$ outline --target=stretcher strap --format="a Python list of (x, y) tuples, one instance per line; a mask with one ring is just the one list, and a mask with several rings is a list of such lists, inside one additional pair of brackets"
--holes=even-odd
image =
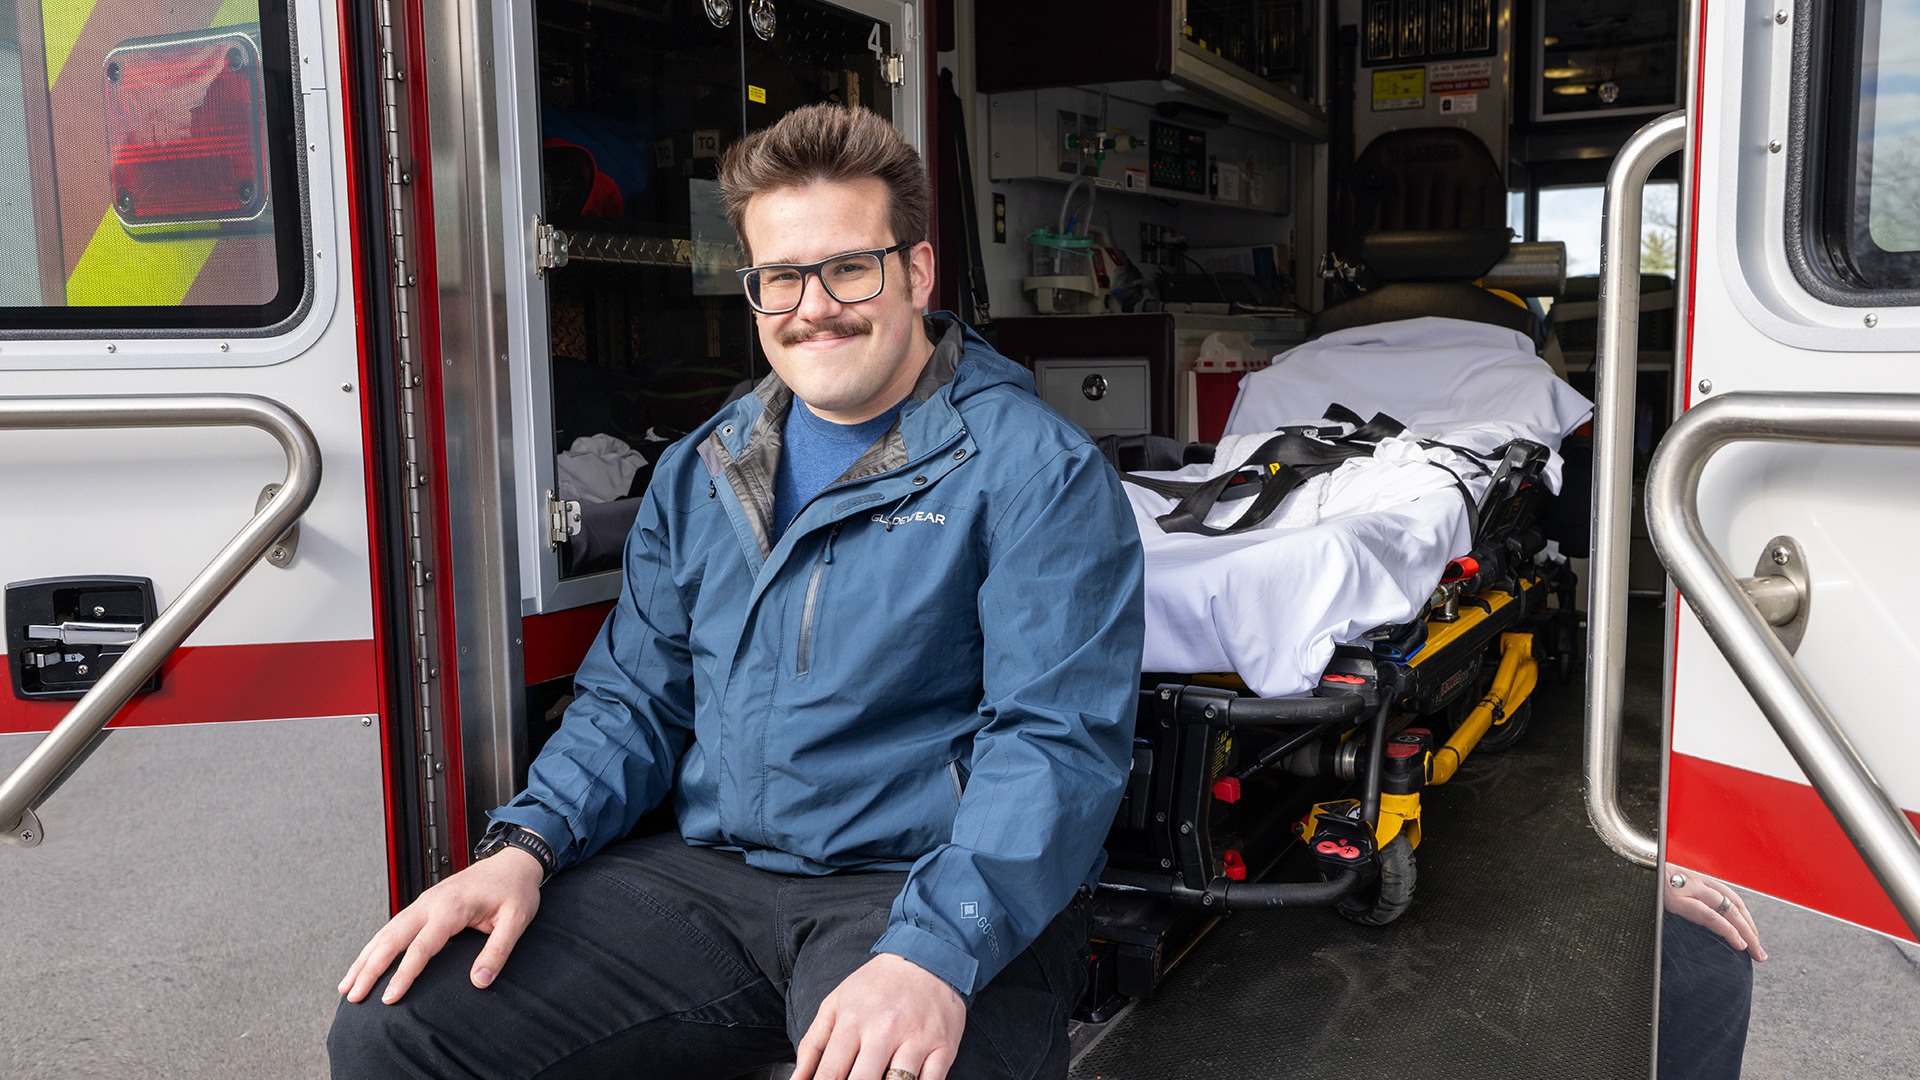
[[(1268, 519), (1293, 490), (1310, 478), (1333, 471), (1350, 459), (1372, 456), (1377, 440), (1399, 434), (1405, 427), (1382, 413), (1347, 435), (1322, 437), (1307, 434), (1307, 429), (1283, 429), (1260, 445), (1238, 468), (1201, 481), (1166, 481), (1123, 472), (1121, 479), (1178, 501), (1173, 510), (1155, 519), (1164, 531), (1212, 536), (1228, 535), (1254, 528)], [(1219, 503), (1250, 497), (1253, 502), (1227, 526), (1207, 525), (1206, 518)], [(1358, 423), (1358, 416), (1338, 405), (1329, 408), (1329, 418), (1344, 423)]]

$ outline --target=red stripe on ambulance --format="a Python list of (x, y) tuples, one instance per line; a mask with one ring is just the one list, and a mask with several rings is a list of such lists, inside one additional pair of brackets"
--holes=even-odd
[[(1671, 754), (1669, 769), (1667, 860), (1810, 909), (1911, 941), (1916, 939), (1816, 792), (1809, 786), (1680, 753)], [(1906, 812), (1920, 827), (1920, 813)]]
[[(163, 664), (161, 690), (135, 697), (116, 717), (110, 727), (159, 726), (378, 713), (375, 649), (370, 640), (181, 647)], [(51, 730), (73, 706), (73, 700), (22, 700), (0, 694), (0, 733), (43, 732)]]

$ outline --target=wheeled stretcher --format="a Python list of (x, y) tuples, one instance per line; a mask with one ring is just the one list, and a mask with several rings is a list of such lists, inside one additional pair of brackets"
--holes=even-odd
[[(1147, 545), (1148, 639), (1130, 784), (1107, 845), (1094, 972), (1110, 994), (1145, 997), (1170, 961), (1168, 916), (1207, 920), (1234, 910), (1327, 905), (1359, 923), (1385, 924), (1406, 910), (1413, 896), (1423, 788), (1445, 782), (1474, 750), (1505, 750), (1524, 732), (1542, 663), (1568, 673), (1579, 632), (1571, 572), (1549, 549), (1539, 518), (1543, 500), (1560, 485), (1562, 463), (1552, 444), (1587, 417), (1575, 395), (1548, 421), (1427, 416), (1424, 432), (1397, 431), (1390, 418), (1336, 409), (1339, 418), (1230, 437), (1214, 448), (1140, 439), (1112, 444)], [(1276, 473), (1275, 435), (1300, 433), (1315, 460), (1340, 456), (1310, 444), (1345, 445), (1337, 466), (1300, 470), (1286, 496), (1249, 525), (1260, 488)], [(1288, 861), (1290, 880), (1263, 880), (1297, 842), (1309, 856)], [(1425, 329), (1474, 337), (1470, 327), (1429, 326)]]

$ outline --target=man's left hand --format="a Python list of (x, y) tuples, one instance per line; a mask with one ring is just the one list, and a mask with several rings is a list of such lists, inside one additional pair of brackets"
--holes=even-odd
[(898, 1080), (900, 1072), (920, 1080), (944, 1080), (955, 1059), (966, 1022), (965, 1004), (952, 986), (899, 955), (878, 953), (827, 996), (797, 1049), (797, 1067), (791, 1080)]

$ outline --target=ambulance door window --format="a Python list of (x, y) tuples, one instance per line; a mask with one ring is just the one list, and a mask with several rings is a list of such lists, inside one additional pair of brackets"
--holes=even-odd
[[(547, 271), (556, 483), (561, 497), (582, 502), (594, 522), (605, 515), (594, 508), (640, 495), (664, 445), (711, 417), (737, 383), (753, 377), (750, 314), (733, 273), (741, 258), (720, 202), (716, 179), (719, 154), (742, 133), (740, 6), (649, 0), (608, 4), (582, 0), (540, 0), (537, 7), (543, 220), (569, 234), (569, 265)], [(613, 563), (581, 565), (569, 550), (564, 573), (606, 569)], [(625, 528), (607, 524), (612, 555)]]
[(1820, 231), (1826, 264), (1845, 287), (1874, 290), (1920, 289), (1920, 1), (1883, 0), (1858, 4), (1835, 4), (1828, 92), (1828, 142), (1825, 148), (1823, 225)]
[(297, 138), (286, 9), (252, 0), (132, 0), (119, 4), (81, 0), (0, 0), (0, 325), (8, 330), (219, 329), (270, 328), (294, 313), (306, 291), (301, 192), (295, 165)]

